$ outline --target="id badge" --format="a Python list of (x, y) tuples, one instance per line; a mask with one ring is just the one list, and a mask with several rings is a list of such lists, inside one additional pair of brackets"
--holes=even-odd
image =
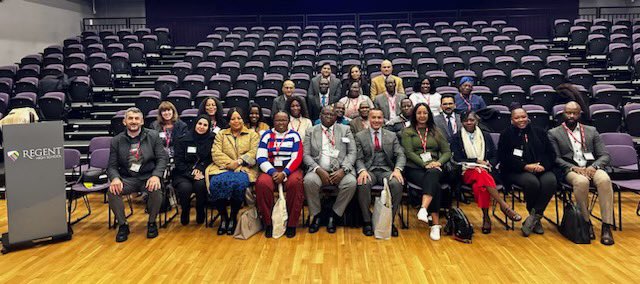
[(277, 167), (282, 167), (283, 165), (283, 161), (281, 160), (278, 159), (274, 160), (274, 166)]
[(429, 152), (424, 153), (420, 154), (421, 159), (426, 163), (427, 162), (431, 161), (432, 159), (431, 153)]
[(131, 166), (130, 170), (133, 172), (139, 172), (140, 168), (141, 168), (141, 164), (137, 163), (133, 163)]
[(213, 133), (216, 134), (221, 130), (217, 125), (213, 130)]
[(593, 154), (594, 153), (590, 153), (591, 152), (587, 153), (584, 153), (584, 156), (586, 160), (591, 161), (595, 160), (595, 158)]
[(187, 153), (192, 154), (198, 153), (197, 152), (197, 147), (190, 146), (188, 147), (187, 148)]
[(523, 150), (519, 149), (514, 149), (513, 151), (513, 155), (519, 157), (523, 157)]
[(329, 153), (328, 156), (332, 158), (338, 158), (339, 154), (339, 151), (336, 149), (331, 149), (330, 151), (329, 149)]
[(342, 139), (341, 139), (343, 143), (350, 143), (350, 139), (346, 137), (342, 137)]
[(164, 132), (159, 132), (159, 137), (163, 139), (167, 138), (166, 137), (166, 133)]
[(411, 126), (411, 122), (410, 121), (406, 121), (404, 124), (405, 128), (407, 128)]

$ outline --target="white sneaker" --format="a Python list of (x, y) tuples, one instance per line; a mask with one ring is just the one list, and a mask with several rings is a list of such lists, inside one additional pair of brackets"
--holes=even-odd
[(430, 238), (435, 241), (441, 240), (440, 239), (440, 235), (441, 225), (435, 225), (431, 227)]
[(429, 217), (426, 208), (421, 207), (417, 214), (417, 216), (418, 220), (422, 221), (426, 223), (428, 223), (429, 222), (428, 217)]

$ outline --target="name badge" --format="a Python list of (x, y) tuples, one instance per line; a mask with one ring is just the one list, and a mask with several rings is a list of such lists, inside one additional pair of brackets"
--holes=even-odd
[(595, 158), (593, 154), (594, 153), (584, 153), (584, 156), (586, 160), (591, 161), (595, 160)]
[(426, 163), (427, 162), (431, 161), (432, 159), (431, 153), (429, 152), (424, 153), (420, 154), (421, 159)]
[(342, 137), (342, 139), (341, 139), (343, 143), (350, 143), (350, 139), (346, 137)]
[(159, 132), (159, 137), (163, 139), (167, 138), (166, 137), (166, 133), (164, 132)]
[(213, 133), (217, 134), (221, 129), (217, 126), (213, 129)]
[(328, 156), (332, 158), (338, 158), (339, 154), (339, 151), (336, 149), (330, 149), (328, 152)]
[(523, 157), (523, 150), (519, 149), (514, 149), (513, 151), (513, 155), (519, 157)]
[(187, 153), (194, 154), (197, 152), (197, 147), (196, 147), (191, 146), (187, 147)]
[(411, 122), (410, 121), (406, 121), (404, 124), (405, 127), (410, 127), (411, 126)]
[(277, 167), (282, 167), (283, 165), (283, 161), (281, 160), (274, 160), (274, 166)]
[(133, 172), (139, 172), (140, 168), (141, 168), (141, 164), (137, 163), (133, 163), (131, 166), (130, 170)]

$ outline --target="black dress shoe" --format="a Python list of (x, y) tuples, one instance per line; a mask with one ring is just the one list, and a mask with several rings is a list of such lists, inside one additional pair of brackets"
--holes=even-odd
[(190, 213), (188, 209), (183, 209), (181, 213), (181, 218), (180, 218), (182, 226), (183, 225), (188, 225), (190, 220)]
[(338, 219), (334, 216), (330, 216), (327, 225), (327, 232), (331, 234), (335, 233), (337, 228), (336, 223), (336, 219)]
[(604, 223), (602, 224), (601, 239), (601, 244), (609, 246), (614, 244), (614, 242), (613, 237), (611, 229), (611, 225)]
[(272, 238), (273, 231), (273, 227), (272, 225), (268, 225), (267, 227), (266, 225), (265, 232), (265, 237), (268, 238)]
[(149, 222), (147, 228), (147, 238), (152, 239), (158, 236), (158, 228), (156, 223), (154, 222)]
[(116, 242), (123, 242), (127, 240), (130, 232), (128, 224), (124, 224), (126, 225), (120, 225), (116, 236)]
[(227, 222), (226, 220), (221, 220), (219, 227), (217, 231), (217, 235), (222, 235), (226, 234)]
[(287, 226), (286, 229), (285, 234), (287, 238), (291, 238), (295, 237), (296, 233), (296, 227), (291, 227)]
[(492, 225), (490, 217), (486, 216), (487, 217), (483, 217), (483, 224), (481, 229), (483, 234), (487, 234), (491, 233), (492, 228)]
[(233, 219), (231, 219), (227, 224), (227, 235), (233, 235), (235, 231), (237, 223), (237, 220)]
[(392, 237), (397, 237), (399, 236), (399, 232), (395, 225), (392, 225), (392, 229), (391, 233)]
[(373, 230), (372, 225), (371, 223), (365, 223), (362, 230), (364, 235), (367, 236), (373, 236), (374, 234)]
[(595, 240), (596, 238), (593, 226), (590, 222), (589, 225), (589, 236), (591, 240)]
[(310, 225), (309, 226), (309, 233), (314, 234), (312, 233), (316, 233), (319, 230), (320, 226), (320, 219), (317, 215), (315, 216), (314, 216)]

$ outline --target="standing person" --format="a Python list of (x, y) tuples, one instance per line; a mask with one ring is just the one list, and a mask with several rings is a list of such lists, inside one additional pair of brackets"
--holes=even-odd
[[(238, 108), (231, 108), (228, 113), (229, 128), (221, 131), (215, 136), (212, 152), (213, 163), (207, 167), (205, 176), (207, 180), (208, 189), (221, 217), (221, 222), (217, 232), (219, 236), (225, 234), (231, 235), (234, 233), (237, 223), (237, 216), (243, 202), (246, 190), (251, 182), (255, 182), (258, 173), (256, 167), (256, 154), (259, 138), (257, 133), (246, 128), (242, 111)], [(227, 203), (231, 203), (231, 216), (227, 215)]]
[(164, 147), (171, 161), (174, 156), (174, 149), (175, 141), (186, 134), (188, 127), (186, 123), (180, 120), (175, 106), (171, 102), (165, 101), (159, 104), (157, 120), (152, 123), (151, 128), (159, 133), (159, 136), (163, 142)]
[(480, 130), (478, 126), (479, 117), (473, 112), (463, 114), (463, 127), (460, 132), (454, 135), (450, 141), (453, 154), (452, 160), (458, 163), (470, 163), (477, 164), (477, 166), (462, 165), (462, 179), (463, 183), (471, 186), (476, 201), (478, 206), (482, 210), (483, 216), (482, 233), (487, 234), (491, 232), (491, 221), (489, 211), (491, 197), (500, 205), (500, 209), (513, 221), (519, 221), (523, 218), (512, 210), (500, 195), (496, 188), (496, 184), (492, 174), (495, 166), (497, 165), (497, 155), (496, 148), (490, 135)]
[(293, 97), (288, 99), (286, 103), (285, 110), (290, 116), (289, 129), (295, 130), (303, 138), (307, 130), (313, 126), (313, 122), (309, 119), (306, 107), (305, 106), (304, 101), (301, 97), (297, 97)]
[(461, 114), (457, 114), (455, 111), (455, 100), (453, 96), (449, 95), (441, 96), (441, 103), (442, 115), (434, 117), (434, 120), (436, 125), (449, 141), (462, 127), (462, 123), (460, 118)]
[(350, 125), (349, 123), (352, 133), (355, 134), (361, 131), (361, 130), (368, 129), (370, 125), (369, 120), (370, 107), (368, 103), (364, 102), (362, 102), (361, 104), (360, 102), (359, 112), (359, 116), (351, 120)]
[(361, 103), (367, 103), (371, 109), (374, 105), (369, 97), (362, 94), (362, 90), (359, 83), (355, 80), (351, 85), (346, 97), (341, 98), (338, 102), (343, 104), (345, 109), (345, 116), (350, 119), (358, 117), (359, 113), (359, 108)]
[[(332, 72), (331, 66), (328, 62), (321, 65), (318, 75), (312, 79), (307, 93), (307, 97), (313, 96), (314, 97), (318, 97), (322, 94), (328, 95), (332, 100), (337, 101), (342, 95), (340, 81)], [(327, 80), (328, 84), (327, 91), (321, 91), (320, 84), (322, 79)]]
[[(307, 96), (307, 102), (310, 118), (314, 121), (319, 119), (321, 109), (327, 105), (331, 105), (339, 101), (340, 98), (339, 95), (331, 91), (330, 85), (331, 83), (330, 79), (323, 77), (317, 77), (313, 79), (317, 81), (318, 92), (308, 93)], [(316, 90), (313, 81), (310, 87), (310, 90)], [(338, 79), (334, 79), (335, 82)]]
[(322, 109), (321, 119), (322, 123), (313, 127), (307, 132), (303, 142), (304, 148), (304, 162), (308, 169), (304, 179), (304, 186), (305, 194), (309, 207), (309, 211), (312, 221), (309, 227), (309, 233), (315, 233), (319, 230), (321, 221), (321, 205), (320, 190), (322, 186), (332, 185), (337, 187), (338, 193), (334, 204), (327, 220), (327, 231), (335, 234), (338, 219), (340, 219), (356, 190), (356, 180), (353, 169), (356, 157), (356, 146), (349, 127), (336, 123), (336, 113), (330, 105)]
[(511, 125), (501, 133), (498, 146), (498, 154), (503, 180), (508, 184), (516, 184), (524, 190), (526, 205), (529, 215), (523, 224), (522, 231), (525, 237), (529, 236), (532, 231), (538, 234), (544, 234), (543, 228), (540, 221), (549, 202), (557, 188), (557, 180), (553, 171), (555, 156), (553, 149), (544, 130), (531, 126), (526, 111), (517, 105), (511, 112)]
[(351, 87), (353, 82), (358, 82), (359, 86), (361, 90), (361, 94), (367, 97), (370, 97), (370, 85), (367, 80), (362, 74), (360, 67), (357, 65), (352, 65), (349, 70), (349, 75), (342, 85), (341, 89), (343, 93), (348, 93)]
[(253, 102), (250, 106), (249, 120), (248, 123), (247, 128), (254, 131), (260, 135), (270, 128), (268, 124), (264, 122), (264, 119), (261, 106)]
[(221, 102), (217, 98), (209, 97), (202, 101), (199, 107), (198, 115), (207, 115), (211, 121), (210, 126), (210, 131), (216, 135), (219, 131), (228, 127), (228, 122), (223, 116), (223, 110)]
[(413, 88), (415, 92), (409, 96), (414, 106), (420, 103), (426, 103), (430, 108), (434, 116), (439, 116), (441, 112), (440, 103), (441, 105), (441, 94), (435, 91), (435, 88), (431, 88), (434, 84), (433, 80), (429, 77), (425, 76), (417, 81)]
[[(370, 113), (371, 127), (368, 131), (364, 130), (355, 134), (355, 140), (357, 148), (357, 152), (356, 169), (358, 174), (357, 183), (357, 191), (358, 199), (364, 221), (363, 234), (370, 237), (374, 234), (371, 219), (371, 213), (369, 208), (371, 203), (371, 188), (375, 185), (383, 185), (383, 179), (387, 179), (391, 195), (392, 205), (392, 220), (394, 220), (397, 212), (401, 205), (403, 187), (404, 183), (404, 179), (402, 175), (406, 161), (405, 155), (396, 133), (383, 129), (383, 122), (382, 111), (378, 109), (373, 109)], [(392, 227), (392, 236), (397, 237), (398, 231), (394, 224)]]
[(428, 224), (428, 214), (431, 213), (433, 224), (431, 227), (430, 236), (432, 240), (439, 240), (441, 227), (439, 219), (439, 214), (441, 203), (441, 185), (440, 181), (442, 174), (442, 167), (451, 157), (451, 151), (448, 143), (435, 125), (429, 106), (424, 103), (421, 103), (415, 106), (413, 115), (411, 121), (411, 127), (404, 128), (401, 133), (401, 139), (407, 160), (407, 165), (405, 169), (407, 181), (419, 186), (422, 190), (422, 200), (421, 207), (418, 213), (418, 219)]
[(402, 79), (392, 74), (393, 70), (392, 62), (388, 60), (384, 60), (381, 64), (380, 69), (382, 74), (376, 77), (371, 80), (371, 87), (370, 92), (371, 98), (375, 103), (375, 98), (379, 95), (383, 94), (388, 91), (386, 85), (387, 79), (391, 78), (395, 83), (396, 93), (405, 93), (403, 84)]
[(212, 162), (211, 150), (214, 138), (214, 134), (210, 132), (210, 121), (207, 115), (201, 115), (195, 121), (193, 129), (179, 139), (175, 147), (175, 167), (172, 173), (173, 180), (172, 182), (177, 194), (178, 200), (182, 208), (181, 217), (181, 221), (182, 225), (188, 225), (190, 220), (191, 199), (191, 195), (195, 193), (196, 201), (196, 222), (201, 225), (205, 220), (205, 204), (207, 200), (207, 187), (204, 174), (206, 169)]
[(144, 121), (142, 112), (137, 108), (133, 107), (126, 110), (123, 122), (127, 130), (120, 133), (111, 140), (109, 160), (107, 172), (110, 183), (108, 194), (109, 208), (114, 212), (118, 227), (116, 242), (123, 242), (127, 240), (130, 231), (125, 214), (122, 196), (137, 192), (144, 192), (148, 193), (147, 205), (149, 216), (147, 228), (147, 238), (154, 238), (158, 236), (158, 228), (156, 222), (156, 218), (159, 212), (162, 201), (162, 180), (168, 161), (168, 157), (157, 131), (143, 128)]
[(565, 122), (549, 131), (548, 136), (556, 156), (555, 163), (560, 169), (565, 180), (572, 185), (573, 192), (584, 219), (590, 224), (590, 238), (595, 240), (595, 234), (590, 219), (590, 212), (588, 206), (589, 185), (593, 185), (597, 191), (602, 219), (601, 244), (613, 246), (614, 242), (611, 228), (614, 221), (613, 212), (613, 191), (610, 176), (602, 169), (610, 163), (610, 157), (602, 140), (595, 127), (580, 123), (581, 107), (577, 102), (571, 101), (565, 105), (564, 114)]
[(262, 171), (255, 184), (257, 206), (265, 226), (265, 237), (272, 238), (273, 228), (271, 215), (274, 205), (274, 192), (278, 185), (283, 185), (286, 192), (286, 201), (288, 217), (287, 226), (285, 234), (289, 238), (293, 238), (296, 234), (296, 229), (304, 202), (303, 173), (300, 168), (303, 157), (303, 149), (302, 140), (297, 132), (288, 128), (289, 116), (286, 112), (279, 112), (274, 115), (274, 128), (266, 131), (261, 137), (257, 152), (257, 163)]
[(472, 111), (476, 112), (481, 109), (486, 108), (486, 104), (481, 96), (471, 94), (472, 93), (474, 82), (473, 78), (469, 77), (461, 77), (459, 84), (459, 93), (455, 96), (456, 112), (460, 113), (466, 111)]
[(374, 101), (374, 105), (379, 108), (383, 111), (385, 120), (389, 121), (400, 115), (401, 111), (401, 101), (406, 98), (405, 93), (396, 93), (396, 83), (394, 79), (390, 77), (385, 80), (386, 86), (386, 92), (376, 97)]

